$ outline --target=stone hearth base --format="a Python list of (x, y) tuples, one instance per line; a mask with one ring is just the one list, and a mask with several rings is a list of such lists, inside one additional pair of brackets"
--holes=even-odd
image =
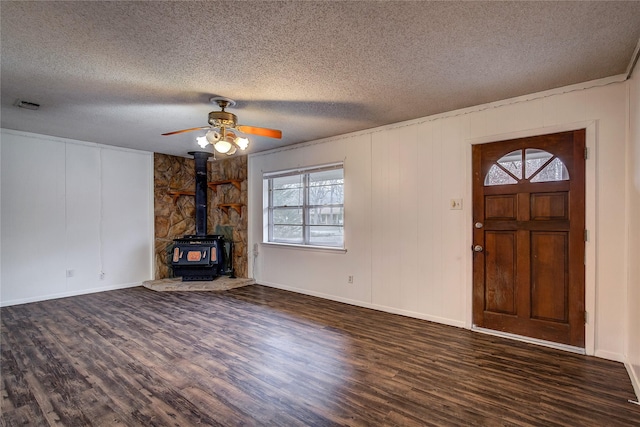
[(232, 279), (227, 276), (220, 276), (212, 281), (198, 281), (184, 282), (179, 278), (169, 278), (157, 280), (151, 280), (143, 282), (143, 286), (149, 289), (157, 291), (223, 291), (256, 283), (253, 279), (241, 278)]

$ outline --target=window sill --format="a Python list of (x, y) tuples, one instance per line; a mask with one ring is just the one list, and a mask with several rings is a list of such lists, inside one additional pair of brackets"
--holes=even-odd
[(270, 247), (289, 249), (299, 249), (313, 251), (321, 252), (340, 253), (346, 253), (348, 249), (344, 248), (325, 246), (320, 246), (306, 245), (294, 244), (271, 242), (263, 242), (259, 244)]

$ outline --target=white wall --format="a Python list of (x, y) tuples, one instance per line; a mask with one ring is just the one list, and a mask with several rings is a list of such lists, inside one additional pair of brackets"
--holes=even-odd
[(626, 364), (635, 389), (636, 394), (640, 399), (640, 264), (640, 76), (637, 68), (636, 72), (629, 83), (630, 95), (629, 146), (627, 155), (628, 163), (627, 186), (628, 200), (627, 208), (628, 228), (628, 259), (629, 266), (627, 308), (626, 349)]
[(0, 136), (0, 163), (1, 189), (0, 220), (0, 304), (4, 306), (137, 285), (152, 276), (153, 208), (153, 155), (149, 153), (2, 129)]
[[(587, 224), (591, 231), (587, 248), (587, 306), (590, 321), (586, 327), (587, 353), (614, 360), (623, 361), (626, 294), (625, 233), (625, 168), (627, 83), (616, 83), (617, 77), (609, 79), (509, 100), (302, 145), (297, 148), (256, 154), (249, 157), (249, 247), (262, 240), (262, 173), (272, 171), (345, 160), (345, 228), (346, 254), (261, 245), (254, 269), (256, 280), (262, 284), (463, 327), (471, 327), (472, 260), (471, 255), (471, 144), (586, 127), (591, 154), (587, 164)], [(463, 210), (449, 210), (450, 199), (463, 198)], [(354, 284), (347, 284), (347, 275), (354, 275)]]

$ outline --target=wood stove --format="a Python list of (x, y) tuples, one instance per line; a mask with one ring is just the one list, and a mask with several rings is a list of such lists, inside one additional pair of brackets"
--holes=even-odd
[(175, 276), (181, 276), (183, 281), (198, 281), (213, 280), (220, 275), (226, 274), (226, 261), (225, 244), (223, 236), (217, 235), (207, 235), (203, 236), (193, 235), (187, 235), (182, 238), (175, 239), (172, 254), (172, 265)]

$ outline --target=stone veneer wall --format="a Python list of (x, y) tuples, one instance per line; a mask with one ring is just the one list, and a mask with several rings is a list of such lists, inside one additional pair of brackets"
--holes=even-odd
[[(194, 161), (191, 159), (154, 153), (154, 196), (155, 218), (155, 279), (172, 278), (172, 272), (168, 262), (168, 254), (175, 238), (181, 237), (186, 234), (195, 234), (195, 201), (193, 196), (180, 196), (174, 205), (173, 197), (166, 193), (170, 190), (194, 191), (195, 182)], [(208, 211), (207, 230), (208, 234), (225, 234), (232, 235), (234, 243), (234, 267), (237, 277), (247, 277), (247, 180), (247, 156), (237, 156), (232, 158), (210, 161), (207, 168), (208, 182), (230, 179), (242, 179), (240, 191), (232, 185), (219, 185), (216, 191), (208, 190)], [(244, 204), (241, 215), (231, 208), (227, 214), (216, 206), (221, 203), (239, 203)]]
[[(237, 277), (248, 278), (248, 254), (247, 247), (248, 225), (248, 215), (247, 204), (248, 200), (247, 163), (247, 156), (236, 156), (226, 159), (217, 160), (209, 163), (208, 171), (209, 181), (217, 181), (229, 179), (237, 179), (242, 180), (240, 190), (229, 184), (218, 186), (216, 192), (209, 190), (208, 227), (210, 234), (225, 234), (225, 230), (217, 229), (220, 227), (232, 230), (232, 234), (234, 246), (234, 255), (233, 264)], [(239, 203), (243, 205), (240, 214), (233, 209), (229, 209), (227, 214), (215, 206), (222, 203)]]

